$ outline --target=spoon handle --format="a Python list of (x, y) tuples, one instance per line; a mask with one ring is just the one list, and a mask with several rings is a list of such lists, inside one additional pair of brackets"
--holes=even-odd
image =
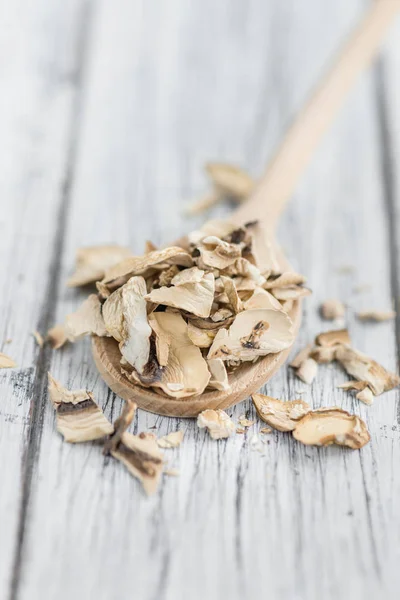
[(317, 145), (341, 106), (355, 78), (372, 60), (387, 29), (400, 7), (400, 0), (375, 0), (363, 20), (352, 33), (342, 49), (337, 59), (289, 129), (252, 196), (237, 209), (232, 220), (239, 224), (255, 219), (262, 220), (271, 232), (274, 231), (279, 217), (309, 162)]

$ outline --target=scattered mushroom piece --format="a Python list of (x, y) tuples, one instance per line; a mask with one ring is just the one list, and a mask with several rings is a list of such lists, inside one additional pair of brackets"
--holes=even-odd
[(335, 360), (336, 350), (338, 346), (334, 345), (335, 346), (317, 346), (313, 348), (310, 354), (311, 358), (315, 360), (319, 364), (325, 364), (330, 363)]
[(15, 368), (17, 365), (14, 360), (5, 354), (0, 352), (0, 369), (5, 368)]
[(198, 415), (197, 422), (199, 428), (207, 428), (209, 434), (212, 439), (220, 439), (229, 437), (236, 429), (234, 423), (227, 414), (227, 413), (219, 409), (218, 410), (206, 409)]
[(208, 366), (211, 376), (208, 386), (221, 391), (228, 391), (231, 389), (229, 383), (228, 376), (224, 362), (220, 359), (208, 359), (207, 362)]
[(325, 408), (310, 412), (299, 421), (293, 431), (293, 437), (302, 443), (308, 445), (329, 446), (327, 445), (335, 444), (348, 447), (352, 449), (359, 449), (369, 442), (370, 436), (364, 422), (357, 416), (349, 413), (339, 408)]
[(100, 280), (103, 278), (106, 271), (120, 262), (124, 259), (132, 255), (131, 251), (127, 248), (116, 245), (106, 245), (102, 246), (83, 247), (77, 250), (76, 259), (76, 269), (67, 282), (68, 287), (76, 287), (86, 285)]
[(87, 335), (94, 334), (100, 336), (100, 337), (108, 335), (108, 333), (104, 323), (101, 304), (97, 295), (92, 293), (81, 305), (76, 312), (70, 314), (66, 317), (65, 324), (65, 332), (69, 340), (73, 342)]
[(84, 390), (71, 391), (65, 388), (48, 373), (48, 380), (49, 382), (48, 387), (50, 399), (56, 411), (57, 419), (57, 428), (67, 442), (82, 442), (89, 441), (101, 438), (112, 433), (113, 427), (95, 401), (92, 393)]
[(303, 361), (299, 367), (297, 368), (296, 373), (297, 377), (307, 384), (311, 384), (315, 378), (317, 374), (318, 369), (318, 365), (316, 361), (312, 358), (308, 358)]
[(53, 349), (59, 349), (68, 341), (68, 337), (64, 325), (56, 325), (50, 329), (47, 333), (47, 337), (46, 338), (49, 342)]
[(191, 246), (197, 246), (205, 237), (210, 236), (215, 236), (222, 239), (227, 236), (236, 229), (236, 225), (227, 221), (220, 219), (211, 219), (204, 224), (199, 230), (193, 231), (188, 235), (188, 240)]
[(140, 435), (136, 436), (125, 431), (129, 423), (129, 419), (117, 420), (113, 429), (114, 433), (106, 443), (104, 449), (105, 454), (109, 453), (115, 458), (124, 464), (131, 474), (141, 482), (145, 492), (149, 495), (155, 493), (158, 487), (163, 468), (163, 456), (153, 436), (145, 435)]
[(264, 427), (260, 429), (260, 433), (264, 434), (268, 434), (272, 433), (273, 429), (269, 427)]
[(346, 382), (337, 386), (340, 390), (341, 389), (348, 391), (357, 391), (356, 398), (368, 405), (372, 405), (374, 400), (374, 396), (371, 390), (368, 385), (368, 381), (360, 381), (354, 380), (352, 381)]
[(363, 381), (351, 380), (353, 381), (346, 382), (341, 384), (337, 386), (338, 389), (342, 389), (346, 391), (352, 390), (359, 391), (364, 389), (368, 386), (368, 382), (367, 381)]
[(218, 332), (209, 351), (208, 358), (220, 358), (225, 361), (239, 359), (244, 361), (254, 360), (256, 357), (278, 352), (290, 346), (294, 339), (292, 321), (284, 312), (266, 309), (244, 311), (238, 314), (229, 330), (221, 328)]
[(42, 348), (44, 344), (44, 340), (42, 336), (39, 332), (35, 330), (35, 331), (32, 332), (32, 334), (37, 344), (40, 348)]
[(339, 329), (337, 330), (333, 330), (322, 333), (317, 336), (315, 341), (317, 345), (322, 346), (332, 346), (340, 344), (349, 344), (351, 343), (348, 331), (347, 329)]
[(256, 421), (254, 420), (250, 420), (246, 418), (246, 415), (242, 414), (244, 415), (240, 415), (238, 421), (241, 426), (242, 427), (246, 428), (250, 427), (255, 424)]
[(169, 336), (171, 340), (169, 350), (168, 363), (162, 370), (160, 379), (151, 384), (160, 388), (168, 395), (178, 398), (183, 398), (192, 395), (201, 394), (209, 383), (210, 375), (207, 364), (202, 355), (200, 349), (191, 342), (187, 332), (187, 325), (182, 317), (179, 313), (156, 312), (152, 315), (158, 323), (158, 327), (163, 331), (165, 336)]
[(330, 299), (323, 302), (320, 307), (321, 315), (324, 319), (329, 320), (334, 320), (339, 318), (343, 318), (345, 315), (345, 308), (344, 304), (340, 301), (335, 299)]
[(275, 298), (281, 301), (286, 301), (295, 300), (302, 297), (308, 296), (311, 294), (311, 290), (305, 287), (293, 285), (294, 286), (280, 287), (275, 287), (271, 288), (271, 292)]
[(362, 311), (357, 313), (357, 318), (363, 321), (368, 321), (381, 322), (394, 319), (396, 316), (396, 312), (392, 310), (393, 311), (384, 311), (370, 310), (368, 311)]
[(304, 361), (309, 358), (310, 355), (313, 348), (313, 344), (309, 344), (306, 346), (298, 352), (292, 361), (291, 361), (289, 366), (296, 369), (299, 368)]
[(172, 432), (157, 439), (157, 443), (159, 447), (167, 449), (172, 448), (178, 447), (182, 443), (184, 435), (183, 431), (179, 430), (180, 431)]
[(176, 468), (167, 468), (169, 469), (165, 469), (163, 472), (164, 475), (172, 476), (176, 477), (180, 475), (180, 471)]
[(367, 382), (374, 395), (379, 395), (396, 387), (400, 384), (400, 379), (398, 375), (393, 373), (388, 372), (385, 368), (369, 357), (354, 349), (349, 346), (338, 346), (336, 353), (336, 358), (342, 365), (348, 374), (360, 381)]
[(255, 407), (260, 418), (269, 425), (275, 429), (285, 432), (294, 430), (298, 420), (303, 418), (311, 409), (308, 403), (302, 400), (286, 401), (277, 399), (261, 394), (253, 394), (252, 399)]
[(146, 297), (148, 301), (184, 310), (197, 316), (205, 318), (209, 317), (214, 297), (215, 283), (213, 273), (208, 273), (203, 276), (201, 281), (197, 283), (190, 283), (182, 284), (176, 287), (162, 287), (151, 291)]
[(370, 388), (368, 386), (356, 393), (356, 398), (369, 406), (373, 404), (374, 398), (374, 396)]
[(306, 278), (304, 276), (294, 272), (285, 272), (283, 273), (270, 275), (263, 287), (267, 290), (272, 289), (284, 288), (301, 285), (306, 282)]

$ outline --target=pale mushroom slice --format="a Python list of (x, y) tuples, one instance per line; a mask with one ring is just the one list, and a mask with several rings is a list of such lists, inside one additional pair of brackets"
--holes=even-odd
[(207, 386), (210, 378), (208, 368), (199, 348), (193, 344), (188, 335), (188, 327), (181, 315), (177, 313), (155, 312), (153, 316), (164, 336), (168, 336), (171, 340), (169, 348), (168, 363), (162, 370), (152, 385), (162, 390), (165, 394), (177, 398), (181, 398), (201, 394)]
[(187, 332), (190, 339), (194, 345), (200, 348), (209, 348), (214, 340), (216, 334), (216, 330), (206, 329), (202, 329), (194, 325), (190, 322), (188, 322), (188, 330)]
[(124, 259), (132, 255), (132, 253), (128, 248), (117, 245), (103, 245), (99, 246), (85, 247), (77, 250), (76, 259), (76, 270), (67, 281), (68, 287), (76, 287), (86, 285), (101, 280), (104, 276), (106, 271), (120, 262)]
[(313, 349), (313, 344), (309, 344), (303, 348), (295, 355), (294, 359), (290, 362), (289, 366), (296, 369), (300, 367), (303, 362), (310, 357), (311, 352)]
[(302, 443), (308, 445), (327, 446), (333, 444), (344, 446), (354, 449), (359, 449), (369, 442), (370, 436), (365, 423), (357, 416), (349, 413), (339, 408), (335, 407), (333, 408), (325, 408), (310, 412), (298, 422), (293, 432), (293, 437)]
[(259, 309), (265, 309), (282, 310), (282, 306), (278, 300), (269, 292), (260, 287), (256, 287), (252, 295), (244, 304), (244, 310)]
[(11, 358), (5, 354), (0, 352), (0, 369), (5, 368), (15, 368), (17, 365), (15, 361)]
[(102, 307), (99, 299), (96, 294), (91, 294), (81, 305), (76, 312), (67, 315), (65, 322), (65, 332), (69, 341), (73, 342), (87, 335), (94, 334), (100, 337), (108, 336), (108, 334), (102, 314)]
[(259, 356), (263, 356), (272, 353), (276, 353), (289, 347), (294, 342), (293, 326), (292, 321), (285, 312), (266, 309), (244, 311), (238, 314), (229, 330), (223, 328), (219, 330), (208, 353), (208, 358), (220, 358), (225, 361), (230, 360), (252, 361)]
[(356, 398), (368, 405), (372, 405), (374, 400), (374, 396), (366, 381), (359, 381), (355, 380), (353, 381), (346, 382), (337, 386), (340, 390), (341, 389), (348, 391), (357, 391)]
[(178, 272), (171, 281), (172, 285), (176, 286), (180, 286), (186, 284), (200, 283), (204, 279), (205, 271), (196, 267), (192, 267)]
[(210, 314), (213, 302), (215, 286), (214, 276), (212, 273), (208, 273), (203, 276), (201, 281), (197, 283), (189, 283), (171, 287), (162, 287), (151, 291), (146, 297), (147, 301), (184, 310), (199, 317), (207, 318)]
[(227, 268), (234, 264), (237, 259), (241, 257), (242, 249), (241, 245), (229, 243), (215, 236), (208, 236), (202, 240), (197, 249), (200, 255), (196, 261), (200, 269), (217, 269), (222, 270)]
[(154, 317), (153, 313), (149, 318), (149, 323), (155, 335), (156, 353), (158, 362), (161, 367), (166, 366), (168, 363), (169, 351), (171, 343), (171, 335), (164, 330), (159, 324), (158, 320)]
[(68, 341), (68, 337), (64, 325), (56, 325), (49, 329), (47, 333), (46, 339), (50, 344), (53, 349), (59, 349)]
[(111, 294), (103, 306), (103, 314), (106, 331), (120, 343), (120, 350), (122, 355), (129, 364), (135, 368), (138, 373), (142, 372), (149, 359), (151, 327), (148, 322), (145, 297), (147, 292), (145, 280), (140, 276), (133, 276), (120, 288)]
[(351, 343), (349, 334), (347, 329), (340, 329), (336, 330), (333, 330), (321, 333), (316, 337), (315, 342), (318, 346), (333, 346), (343, 344), (349, 344)]
[(133, 275), (142, 275), (147, 276), (148, 273), (154, 272), (154, 267), (164, 263), (168, 266), (173, 265), (177, 265), (185, 267), (190, 267), (194, 264), (192, 258), (188, 252), (182, 248), (173, 246), (161, 250), (157, 250), (141, 256), (135, 256), (124, 260), (106, 271), (105, 275), (101, 283), (105, 285), (110, 289), (116, 289), (128, 281)]
[(305, 287), (296, 285), (284, 287), (272, 287), (270, 291), (274, 296), (277, 299), (283, 302), (288, 301), (295, 300), (299, 298), (311, 295), (311, 290)]
[(251, 253), (254, 263), (262, 273), (270, 272), (274, 273), (279, 272), (279, 265), (274, 248), (269, 239), (269, 236), (265, 229), (260, 222), (256, 221), (247, 225), (247, 228), (251, 236)]
[(301, 285), (306, 282), (306, 277), (300, 274), (291, 271), (278, 274), (274, 274), (270, 275), (263, 287), (263, 288), (267, 290), (272, 289), (284, 288)]
[(374, 395), (371, 389), (368, 386), (361, 390), (356, 394), (356, 398), (364, 403), (369, 406), (373, 404), (374, 400)]
[(184, 436), (184, 432), (180, 430), (178, 431), (172, 432), (168, 434), (157, 439), (157, 443), (160, 448), (168, 449), (173, 448), (179, 447), (183, 440)]
[(358, 380), (367, 382), (374, 395), (379, 395), (396, 387), (400, 384), (400, 377), (396, 374), (389, 372), (385, 368), (369, 357), (354, 349), (349, 346), (342, 345), (337, 348), (336, 353), (336, 358), (342, 365), (348, 374)]
[(321, 304), (320, 310), (322, 318), (326, 320), (333, 320), (345, 317), (345, 308), (344, 303), (336, 299), (328, 299)]
[(113, 427), (95, 401), (92, 393), (84, 390), (79, 390), (71, 391), (65, 388), (48, 373), (48, 389), (50, 399), (56, 411), (57, 419), (57, 428), (67, 442), (75, 443), (96, 440), (112, 433)]
[(157, 279), (154, 281), (152, 286), (150, 286), (150, 289), (153, 289), (155, 283), (156, 283), (160, 286), (167, 286), (171, 285), (174, 278), (176, 276), (179, 274), (179, 269), (177, 265), (171, 265), (166, 269), (162, 271), (161, 272), (159, 276), (157, 282)]
[(219, 219), (213, 219), (208, 221), (198, 230), (191, 232), (188, 236), (188, 240), (191, 246), (196, 246), (205, 238), (209, 236), (215, 236), (221, 239), (225, 238), (227, 236), (237, 228), (237, 225), (230, 223), (227, 221)]
[(211, 376), (208, 386), (212, 388), (216, 389), (220, 391), (230, 391), (231, 387), (229, 383), (228, 376), (225, 364), (221, 359), (208, 359), (207, 363)]
[(199, 428), (206, 428), (211, 438), (216, 440), (220, 439), (227, 438), (233, 433), (235, 432), (236, 428), (234, 423), (228, 415), (227, 413), (219, 409), (215, 410), (211, 409), (206, 409), (199, 414), (197, 418), (197, 424)]
[(393, 320), (396, 316), (396, 312), (392, 310), (390, 311), (367, 310), (365, 311), (361, 311), (356, 314), (359, 320), (366, 321), (383, 322), (389, 320)]
[(336, 354), (336, 350), (339, 345), (334, 345), (332, 346), (315, 346), (312, 351), (310, 355), (318, 364), (325, 364), (330, 363), (335, 360)]
[(296, 376), (306, 384), (311, 384), (315, 378), (317, 374), (318, 369), (318, 365), (316, 361), (312, 358), (306, 358), (296, 370)]
[(141, 483), (145, 492), (149, 495), (154, 494), (158, 487), (163, 468), (163, 456), (153, 436), (143, 435), (134, 435), (125, 431), (129, 423), (129, 419), (121, 419), (117, 420), (113, 429), (114, 433), (104, 446), (104, 453), (109, 453), (123, 464), (134, 477), (138, 479)]
[(248, 278), (254, 281), (257, 286), (263, 286), (266, 281), (259, 268), (253, 264), (245, 258), (241, 257), (234, 260), (236, 261), (222, 271), (225, 276), (236, 277)]
[(257, 412), (260, 418), (269, 425), (275, 429), (286, 432), (294, 430), (298, 421), (304, 417), (311, 409), (308, 403), (302, 400), (285, 401), (267, 396), (262, 394), (253, 394), (252, 399)]
[(243, 311), (243, 306), (241, 301), (239, 297), (233, 281), (231, 278), (221, 275), (221, 277), (228, 300), (228, 304), (232, 307), (234, 314), (238, 314), (242, 309)]
[(216, 323), (223, 322), (224, 322), (228, 319), (234, 316), (234, 314), (230, 309), (223, 307), (221, 307), (211, 314), (211, 320)]

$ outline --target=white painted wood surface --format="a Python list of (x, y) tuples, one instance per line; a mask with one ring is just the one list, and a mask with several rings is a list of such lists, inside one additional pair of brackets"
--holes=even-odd
[[(338, 368), (321, 368), (316, 383), (301, 396), (317, 407), (337, 404), (360, 414), (367, 421), (373, 440), (360, 452), (302, 447), (285, 434), (272, 433), (262, 455), (249, 449), (249, 439), (261, 426), (225, 442), (213, 442), (190, 420), (182, 421), (138, 413), (134, 432), (156, 426), (160, 435), (181, 427), (186, 432), (182, 448), (165, 452), (182, 475), (164, 479), (159, 493), (149, 500), (123, 467), (103, 457), (98, 444), (66, 445), (55, 431), (53, 412), (46, 399), (46, 369), (70, 387), (89, 387), (111, 419), (119, 414), (121, 404), (96, 375), (88, 342), (58, 352), (38, 351), (29, 335), (32, 328), (43, 330), (72, 310), (83, 296), (64, 287), (78, 246), (115, 240), (140, 251), (146, 238), (162, 244), (202, 222), (182, 217), (183, 203), (206, 187), (200, 168), (210, 158), (236, 161), (257, 175), (340, 41), (361, 16), (365, 2), (310, 2), (249, 0), (158, 1), (104, 0), (96, 2), (20, 1), (1, 5), (0, 33), (1, 129), (1, 272), (4, 290), (1, 300), (1, 341), (14, 340), (1, 348), (16, 359), (20, 369), (0, 373), (0, 599), (135, 598), (142, 600), (263, 597), (282, 599), (397, 598), (400, 581), (400, 426), (397, 391), (379, 397), (371, 409), (334, 387), (347, 378)], [(281, 242), (295, 266), (307, 275), (315, 294), (307, 301), (299, 347), (324, 328), (316, 308), (326, 297), (339, 297), (348, 303), (347, 319), (355, 345), (392, 369), (397, 368), (400, 326), (388, 323), (375, 326), (358, 323), (354, 310), (373, 307), (387, 308), (399, 294), (400, 128), (400, 23), (392, 31), (379, 66), (361, 79), (302, 182), (281, 224)], [(305, 387), (286, 367), (267, 387), (270, 394), (291, 399)], [(230, 412), (235, 417), (252, 408), (249, 401)], [(351, 265), (354, 271), (343, 273), (342, 266)], [(360, 294), (358, 286), (370, 285)]]

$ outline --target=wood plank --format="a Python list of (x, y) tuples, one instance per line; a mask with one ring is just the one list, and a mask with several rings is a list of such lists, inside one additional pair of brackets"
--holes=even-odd
[[(392, 429), (395, 416), (395, 392), (378, 399), (372, 408), (361, 406), (334, 386), (346, 378), (337, 368), (322, 368), (317, 382), (302, 395), (315, 406), (339, 404), (365, 417), (372, 433), (372, 443), (360, 453), (334, 448), (321, 449), (301, 447), (288, 436), (272, 433), (262, 453), (249, 450), (250, 433), (219, 444), (209, 439), (191, 420), (179, 421), (139, 412), (133, 431), (156, 427), (159, 434), (183, 427), (186, 437), (180, 450), (167, 451), (172, 464), (180, 467), (181, 477), (165, 479), (158, 495), (148, 500), (121, 466), (103, 457), (97, 444), (65, 445), (54, 431), (54, 416), (50, 406), (45, 413), (37, 480), (33, 489), (19, 597), (33, 599), (41, 596), (44, 586), (49, 597), (66, 598), (74, 594), (102, 599), (133, 594), (142, 599), (258, 596), (265, 590), (275, 598), (392, 595), (399, 581), (396, 567), (398, 522), (394, 497), (399, 488), (399, 431)], [(157, 243), (167, 242), (203, 219), (184, 220), (181, 211), (184, 201), (205, 186), (200, 167), (209, 157), (239, 161), (257, 174), (342, 35), (358, 18), (363, 3), (307, 4), (253, 1), (185, 3), (179, 0), (163, 5), (118, 0), (101, 4), (95, 23), (78, 162), (60, 279), (66, 280), (77, 245), (119, 240), (140, 252), (147, 236)], [(281, 227), (281, 240), (294, 264), (308, 275), (315, 294), (307, 305), (299, 347), (324, 327), (316, 307), (326, 296), (337, 296), (349, 303), (348, 318), (355, 345), (375, 356), (388, 367), (395, 368), (394, 332), (391, 324), (370, 327), (355, 321), (355, 309), (391, 304), (387, 225), (380, 164), (381, 151), (374, 78), (370, 73), (357, 88), (293, 200)], [(70, 387), (89, 387), (111, 419), (118, 415), (122, 404), (97, 378), (87, 342), (54, 354), (52, 373)], [(268, 386), (268, 394), (289, 398), (305, 387), (285, 368)], [(82, 295), (59, 286), (58, 319), (75, 307)], [(235, 418), (247, 409), (254, 414), (249, 401), (231, 412)], [(351, 263), (355, 270), (344, 275), (336, 268)], [(354, 289), (365, 282), (373, 287), (360, 295)], [(222, 206), (214, 214), (227, 212)]]
[(0, 555), (0, 595), (4, 598), (11, 582), (13, 566), (18, 570), (20, 544), (24, 534), (22, 515), (26, 512), (30, 481), (35, 470), (40, 434), (41, 394), (49, 359), (49, 352), (38, 348), (31, 333), (35, 328), (44, 332), (52, 320), (56, 301), (57, 266), (61, 253), (61, 237), (59, 223), (63, 215), (63, 195), (60, 191), (65, 178), (65, 167), (68, 153), (70, 116), (74, 93), (74, 55), (78, 17), (81, 9), (78, 2), (53, 2), (51, 8), (47, 2), (37, 0), (31, 3), (15, 2), (3, 6), (1, 13), (0, 42), (3, 58), (0, 70), (1, 95), (0, 104), (0, 125), (2, 148), (0, 159), (1, 246), (0, 276), (3, 283), (0, 305), (2, 317), (0, 338), (2, 350), (13, 357), (18, 365), (17, 369), (0, 371), (1, 406), (0, 411), (0, 478), (1, 483), (0, 506), (0, 528), (2, 541)]

